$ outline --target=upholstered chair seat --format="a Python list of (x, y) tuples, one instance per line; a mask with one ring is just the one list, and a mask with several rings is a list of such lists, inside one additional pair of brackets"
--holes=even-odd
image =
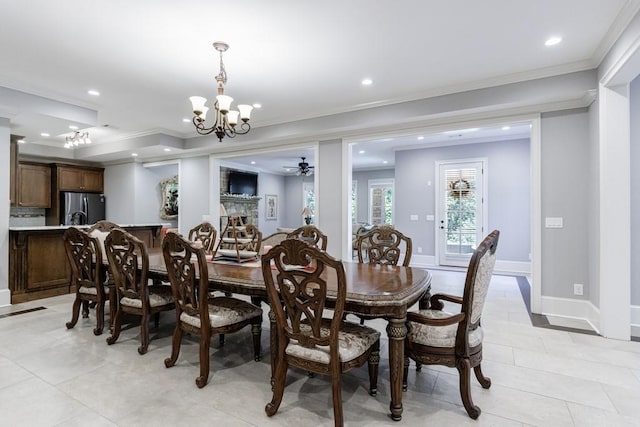
[[(416, 322), (408, 322), (409, 330), (407, 337), (412, 342), (426, 346), (447, 348), (454, 347), (458, 328), (458, 324), (456, 323), (444, 326), (436, 326), (428, 325)], [(452, 317), (454, 314), (444, 311), (427, 309), (418, 311), (418, 313), (428, 319), (443, 319)], [(475, 330), (469, 331), (468, 338), (468, 343), (470, 347), (475, 347), (482, 344), (483, 336), (482, 328), (478, 325)]]
[[(212, 328), (219, 328), (231, 325), (239, 322), (243, 322), (249, 319), (262, 315), (262, 309), (253, 304), (235, 298), (225, 297), (218, 297), (209, 299), (209, 320)], [(181, 321), (197, 328), (201, 328), (201, 318), (197, 315), (190, 315), (183, 311), (180, 316)]]
[[(367, 327), (345, 322), (341, 326), (338, 336), (338, 349), (340, 360), (344, 363), (358, 358), (370, 349), (380, 339), (380, 333), (374, 329)], [(330, 362), (329, 346), (317, 346), (313, 348), (308, 348), (301, 345), (297, 341), (292, 339), (287, 346), (285, 350), (286, 354), (320, 363), (327, 364)], [(325, 320), (320, 330), (320, 336), (325, 338), (329, 336), (330, 330), (330, 323)], [(311, 336), (311, 327), (306, 324), (300, 324), (301, 333)]]

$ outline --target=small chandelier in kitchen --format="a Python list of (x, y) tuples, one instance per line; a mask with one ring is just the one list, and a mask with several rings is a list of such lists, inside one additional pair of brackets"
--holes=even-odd
[(81, 145), (89, 144), (92, 142), (89, 136), (88, 132), (83, 132), (75, 131), (73, 135), (65, 137), (65, 143), (64, 148), (73, 148), (77, 147)]
[[(217, 96), (214, 104), (215, 114), (215, 121), (211, 127), (207, 128), (205, 124), (206, 115), (209, 108), (205, 106), (207, 99), (199, 96), (194, 96), (190, 97), (194, 113), (193, 122), (199, 134), (204, 135), (215, 133), (221, 143), (225, 135), (232, 138), (237, 134), (247, 134), (251, 128), (249, 121), (251, 111), (253, 107), (249, 105), (238, 105), (238, 111), (230, 110), (233, 98), (224, 94), (224, 86), (227, 81), (227, 76), (223, 61), (222, 55), (230, 46), (223, 42), (214, 42), (213, 45), (216, 50), (220, 52), (220, 69), (219, 73), (215, 78), (217, 85)], [(238, 116), (242, 122), (238, 125)]]

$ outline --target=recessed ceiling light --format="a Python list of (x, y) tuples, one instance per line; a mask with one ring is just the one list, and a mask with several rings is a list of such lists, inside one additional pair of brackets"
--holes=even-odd
[(545, 41), (545, 46), (553, 46), (558, 44), (562, 41), (562, 37), (556, 36), (552, 36), (554, 37), (551, 37)]
[(512, 128), (509, 126), (503, 126), (502, 129), (504, 131), (510, 130)]
[(424, 138), (424, 136), (418, 136), (417, 139), (419, 140), (423, 140)]
[(364, 154), (365, 152), (365, 150), (361, 150), (360, 149), (359, 154)]
[(87, 94), (94, 96), (99, 96), (100, 94), (100, 92), (96, 90), (91, 89), (93, 90), (88, 90)]
[(255, 161), (251, 161), (250, 164), (254, 165), (257, 163)]
[(40, 136), (44, 137), (48, 137), (51, 135), (48, 133), (44, 132), (40, 134)]
[(372, 79), (368, 78), (364, 78), (366, 79), (363, 79), (361, 83), (366, 86), (371, 85), (373, 83)]
[(23, 139), (19, 139), (21, 140), (16, 141), (21, 144), (25, 144), (27, 142)]
[(139, 155), (136, 153), (132, 153), (131, 156), (136, 157)]
[(78, 126), (74, 125), (69, 125), (69, 129), (73, 130), (77, 130), (78, 128)]
[(263, 106), (259, 103), (255, 103), (251, 105), (253, 106), (253, 107), (257, 109), (261, 108)]
[(186, 123), (192, 122), (191, 121), (191, 119), (185, 118), (183, 118), (182, 121)]
[(385, 160), (381, 163), (385, 164), (388, 164), (388, 161)]
[(469, 128), (467, 129), (447, 131), (443, 133), (449, 135), (452, 134), (461, 134), (474, 132), (479, 130), (479, 128)]
[(164, 148), (165, 153), (166, 152), (170, 152), (172, 150), (169, 148)]

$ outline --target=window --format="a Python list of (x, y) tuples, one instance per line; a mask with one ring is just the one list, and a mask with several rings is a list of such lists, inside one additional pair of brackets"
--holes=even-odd
[(378, 180), (368, 180), (369, 192), (369, 223), (374, 225), (387, 224), (393, 224), (393, 193), (394, 179), (380, 179)]
[(358, 222), (357, 219), (357, 204), (358, 200), (357, 187), (357, 180), (352, 180), (351, 199), (351, 212), (352, 222)]
[(314, 182), (303, 182), (303, 199), (304, 207), (309, 207), (314, 214), (316, 213), (315, 206), (315, 199)]

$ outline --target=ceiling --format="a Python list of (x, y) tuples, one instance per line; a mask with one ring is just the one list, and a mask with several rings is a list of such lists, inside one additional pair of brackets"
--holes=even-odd
[[(253, 128), (340, 113), (531, 78), (594, 68), (639, 8), (639, 0), (541, 0), (517, 3), (512, 0), (454, 1), (401, 0), (393, 3), (362, 0), (309, 2), (295, 0), (231, 2), (150, 0), (128, 1), (66, 0), (62, 2), (34, 0), (28, 2), (4, 1), (0, 6), (3, 23), (0, 27), (0, 86), (85, 108), (88, 119), (76, 123), (0, 102), (0, 112), (9, 116), (13, 133), (24, 135), (31, 155), (57, 156), (72, 123), (89, 132), (92, 140), (104, 148), (89, 161), (114, 162), (130, 158), (133, 147), (138, 151), (137, 161), (194, 155), (176, 144), (133, 145), (132, 141), (153, 134), (167, 135), (167, 142), (198, 137), (191, 122), (189, 95), (214, 96), (219, 59), (211, 44), (219, 39), (231, 45), (224, 58), (228, 79), (225, 92), (239, 103), (259, 103), (263, 106), (252, 113)], [(420, 131), (383, 137), (384, 141), (359, 140), (353, 155), (355, 168), (376, 168), (394, 165), (392, 151), (430, 144), (473, 142), (529, 135), (526, 125), (513, 123), (510, 130), (503, 130), (503, 125), (475, 130), (448, 129), (454, 133)], [(299, 150), (259, 155), (265, 170), (282, 173), (284, 165), (296, 165), (304, 154), (313, 165), (313, 150)], [(550, 36), (562, 36), (562, 43), (548, 48), (544, 43)], [(245, 164), (256, 159), (246, 156), (233, 160)], [(360, 84), (365, 77), (373, 80), (370, 86)], [(90, 89), (99, 90), (100, 97), (87, 94)], [(80, 150), (69, 157), (83, 160)]]

